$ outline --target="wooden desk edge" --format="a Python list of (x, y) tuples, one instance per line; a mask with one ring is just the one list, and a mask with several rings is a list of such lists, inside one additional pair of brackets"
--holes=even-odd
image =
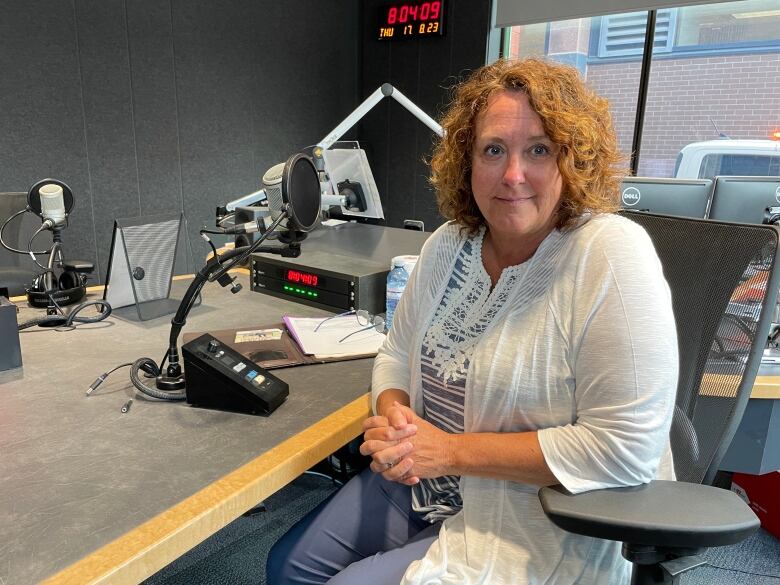
[(751, 393), (751, 399), (780, 399), (780, 376), (757, 376), (755, 380)]
[(370, 398), (367, 393), (302, 432), (213, 483), (180, 503), (42, 582), (41, 585), (85, 584), (136, 584), (152, 575), (294, 479), (313, 465), (360, 434), (362, 422), (370, 413)]
[[(757, 376), (754, 381), (750, 397), (752, 399), (766, 399), (773, 400), (780, 399), (780, 376)], [(733, 391), (737, 391), (735, 386), (734, 388), (735, 376), (724, 374), (705, 374), (702, 381), (703, 385), (700, 391), (702, 395), (717, 395), (709, 385), (731, 387)]]

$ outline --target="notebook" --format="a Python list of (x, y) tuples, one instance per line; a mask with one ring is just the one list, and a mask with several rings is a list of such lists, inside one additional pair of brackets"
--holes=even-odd
[(354, 314), (335, 316), (326, 319), (322, 318), (301, 318), (285, 316), (284, 321), (287, 329), (296, 341), (304, 354), (314, 356), (321, 359), (331, 358), (362, 357), (375, 356), (379, 348), (385, 340), (385, 335), (376, 331), (373, 327), (369, 327), (360, 324)]

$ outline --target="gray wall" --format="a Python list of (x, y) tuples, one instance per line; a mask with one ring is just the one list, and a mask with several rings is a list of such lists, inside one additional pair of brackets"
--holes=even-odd
[[(490, 22), (490, 1), (475, 1), (454, 0), (449, 1), (445, 36), (410, 40), (378, 41), (375, 35), (378, 6), (385, 0), (366, 0), (363, 4), (362, 63), (362, 97), (366, 97), (384, 82), (389, 82), (427, 113), (437, 119), (448, 101), (449, 89), (463, 75), (485, 63)], [(359, 138), (367, 153), (380, 193), (388, 226), (401, 226), (404, 219), (422, 219), (430, 232), (443, 221), (436, 208), (435, 197), (428, 184), (428, 168), (424, 161), (430, 154), (435, 135), (400, 105), (391, 99), (385, 99), (364, 118), (359, 130)]]
[(114, 219), (183, 211), (190, 223), (190, 237), (197, 258), (208, 250), (197, 236), (198, 225), (213, 226), (215, 206), (257, 189), (264, 170), (303, 147), (316, 143), (358, 103), (360, 41), (356, 34), (361, 6), (359, 0), (303, 0), (294, 3), (265, 0), (4, 0), (0, 5), (0, 191), (25, 191), (42, 177), (60, 178), (74, 190), (76, 205), (64, 237), (66, 257), (96, 261), (99, 280), (105, 276)]

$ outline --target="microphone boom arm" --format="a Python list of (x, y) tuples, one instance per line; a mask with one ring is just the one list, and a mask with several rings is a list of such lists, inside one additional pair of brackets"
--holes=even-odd
[(235, 211), (238, 206), (248, 206), (260, 201), (267, 199), (267, 194), (265, 189), (261, 189), (254, 192), (243, 196), (229, 202), (225, 206), (226, 211), (231, 212)]
[(385, 83), (376, 90), (367, 98), (335, 128), (315, 146), (315, 156), (320, 157), (316, 153), (317, 149), (325, 150), (331, 147), (345, 133), (359, 121), (378, 103), (385, 97), (391, 97), (403, 106), (429, 128), (439, 136), (443, 138), (444, 132), (441, 126), (432, 118), (389, 83)]

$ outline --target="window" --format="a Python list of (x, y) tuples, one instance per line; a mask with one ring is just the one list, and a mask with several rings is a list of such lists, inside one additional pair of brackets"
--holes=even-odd
[(737, 154), (708, 154), (703, 157), (699, 174), (699, 178), (713, 178), (719, 175), (764, 176), (780, 176), (780, 156)]
[[(641, 55), (643, 52), (648, 13), (643, 11), (601, 17), (598, 51), (598, 57), (610, 57), (634, 55)], [(654, 42), (654, 49), (655, 53), (671, 51), (673, 42), (676, 17), (676, 10), (670, 9), (662, 9), (657, 12)]]
[(777, 43), (780, 26), (780, 4), (775, 0), (746, 0), (739, 2), (683, 7), (678, 9), (677, 38), (675, 44), (677, 48), (704, 47), (717, 47), (726, 48), (730, 45), (755, 46)]
[[(678, 173), (675, 163), (685, 145), (721, 138), (739, 140), (769, 140), (780, 127), (780, 0), (743, 0), (663, 9), (657, 12), (654, 48), (642, 133), (637, 174), (650, 177), (675, 177)], [(503, 53), (509, 57), (541, 56), (573, 65), (579, 69), (589, 86), (609, 100), (621, 151), (628, 157), (632, 148), (647, 12), (626, 13), (512, 27)], [(714, 151), (704, 164), (679, 171), (689, 178), (728, 174), (780, 175), (777, 151), (768, 160), (759, 153), (735, 151)], [(744, 158), (746, 154), (757, 155), (755, 159)]]
[[(604, 66), (593, 66), (589, 64), (588, 57), (595, 29), (594, 24), (601, 21), (601, 17), (595, 17), (511, 27), (505, 37), (508, 41), (504, 49), (504, 55), (510, 58), (543, 57), (572, 65), (578, 68), (588, 84), (595, 90), (610, 100), (614, 126), (617, 134), (621, 151), (628, 158), (631, 149), (636, 112), (638, 85), (641, 62), (638, 58), (627, 62), (608, 63)], [(615, 87), (618, 91), (610, 92), (609, 87)], [(640, 54), (642, 48), (643, 40), (640, 44)]]
[(508, 55), (528, 57), (533, 56), (545, 56), (548, 31), (548, 23), (538, 24), (512, 27), (508, 36), (508, 45), (504, 49), (504, 54)]

